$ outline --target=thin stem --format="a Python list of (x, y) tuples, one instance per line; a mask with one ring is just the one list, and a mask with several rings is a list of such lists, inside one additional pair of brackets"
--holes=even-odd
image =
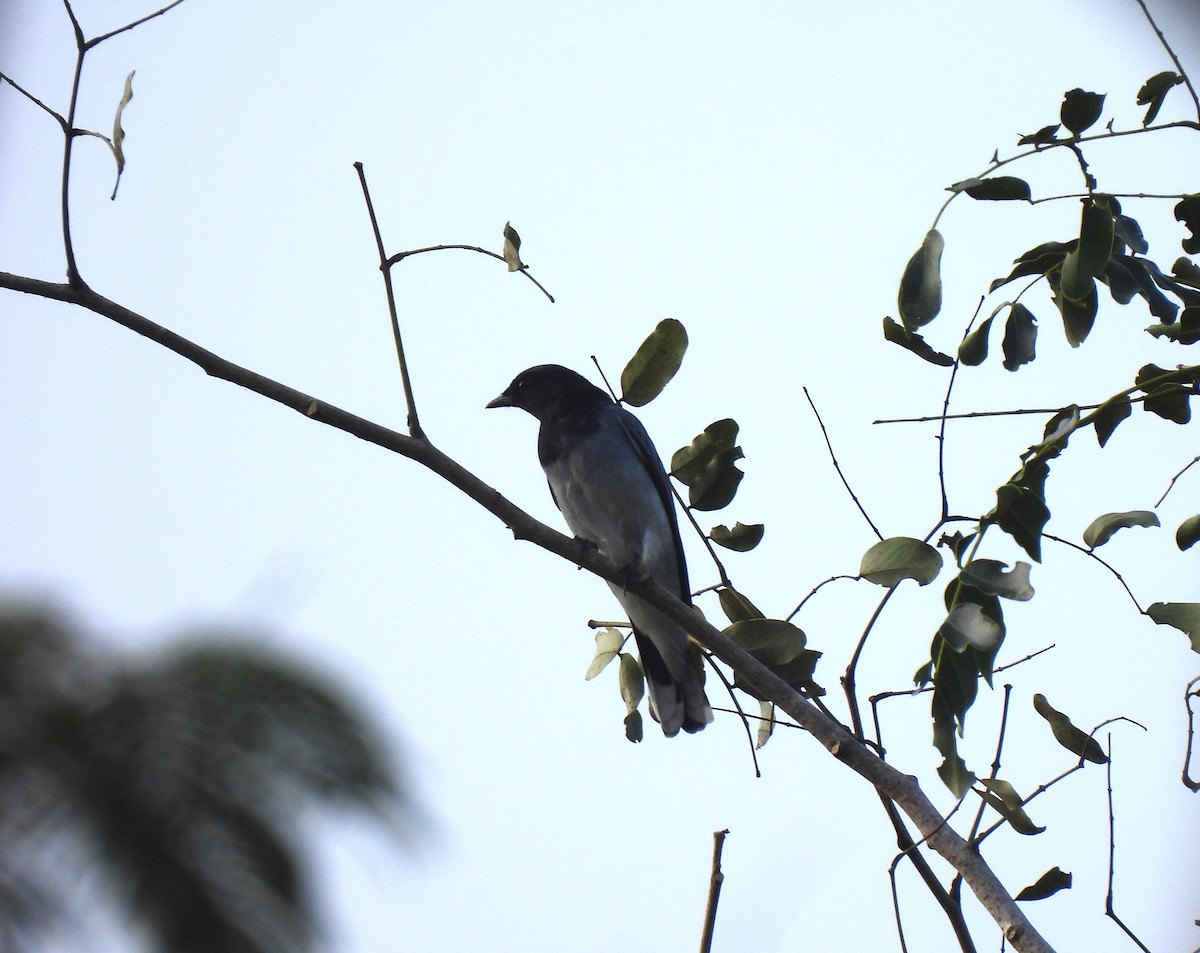
[(1111, 741), (1110, 734), (1107, 747), (1108, 760), (1106, 765), (1108, 818), (1108, 880), (1105, 907), (1106, 913), (1138, 948), (1145, 953), (1151, 953), (1148, 948), (1116, 914), (1114, 904), (1115, 854), (1115, 818), (1113, 804)]
[(850, 574), (839, 574), (828, 578), (817, 584), (786, 617), (786, 621), (791, 621), (801, 610), (806, 603), (817, 594), (820, 589), (831, 583), (842, 580), (859, 580), (861, 576)]
[(381, 233), (366, 179), (363, 164), (355, 161), (354, 166), (359, 178), (377, 247), (380, 263), (380, 269), (383, 277), (389, 313), (401, 376), (403, 390), (408, 413), (407, 418), (408, 429), (411, 436), (417, 439), (425, 439), (419, 420), (400, 330), (390, 267)]
[(729, 832), (728, 828), (713, 833), (714, 843), (710, 877), (710, 886), (706, 908), (700, 948), (700, 953), (711, 953), (716, 916), (720, 893), (724, 878), (721, 866), (721, 858), (723, 850), (724, 841)]
[(833, 448), (825, 425), (812, 399), (807, 387), (803, 387), (803, 392), (819, 425), (834, 467), (846, 490), (849, 494), (853, 502), (879, 540), (885, 538), (870, 517), (849, 484), (840, 466)]
[(60, 126), (65, 134), (70, 128), (64, 117), (29, 92), (5, 73), (0, 72), (0, 82), (6, 82), (10, 85), (20, 94), (51, 116)]
[(1200, 677), (1196, 677), (1189, 682), (1185, 689), (1184, 700), (1187, 717), (1187, 726), (1186, 747), (1183, 767), (1181, 775), (1182, 784), (1193, 792), (1200, 791), (1200, 780), (1191, 776), (1191, 767), (1195, 734), (1195, 713), (1192, 707), (1192, 699), (1200, 696), (1200, 691), (1197, 687), (1200, 683)]
[(1042, 538), (1051, 540), (1073, 549), (1093, 559), (1110, 572), (1117, 580), (1141, 614), (1147, 614), (1144, 610), (1118, 570), (1098, 555), (1093, 550), (1052, 534), (1043, 532)]
[[(466, 250), (486, 255), (506, 263), (503, 255), (478, 246), (463, 244), (441, 244), (398, 252), (386, 260), (385, 264), (390, 267), (408, 257), (429, 252), (448, 250)], [(520, 271), (538, 287), (551, 303), (555, 303), (555, 298), (548, 291), (530, 272), (527, 266)]]
[(1172, 477), (1168, 486), (1162, 495), (1154, 505), (1155, 510), (1163, 503), (1179, 479), (1193, 466), (1200, 462), (1200, 455), (1194, 458)]
[(185, 0), (175, 0), (158, 10), (121, 27), (87, 41), (85, 45), (85, 49), (90, 49), (122, 33), (132, 30), (150, 20), (163, 15), (172, 9), (180, 5)]
[(84, 60), (87, 50), (82, 30), (68, 0), (63, 1), (73, 27), (77, 48), (77, 55), (71, 87), (64, 138), (63, 157), (61, 167), (60, 213), (68, 283), (73, 287), (82, 288), (84, 283), (77, 267), (71, 234), (70, 221), (69, 186), (72, 155), (75, 133), (74, 128)]
[(854, 734), (857, 739), (861, 740), (865, 738), (856, 692), (856, 670), (867, 639), (879, 617), (898, 587), (893, 586), (886, 591), (869, 620), (857, 644), (851, 659), (841, 680), (850, 710)]

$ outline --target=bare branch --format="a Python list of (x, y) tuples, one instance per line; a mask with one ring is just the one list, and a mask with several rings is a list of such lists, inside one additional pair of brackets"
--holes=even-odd
[[(423, 253), (447, 250), (466, 250), (486, 255), (506, 263), (503, 255), (478, 246), (463, 244), (440, 244), (434, 246), (430, 246), (398, 252), (386, 260), (388, 267), (396, 264), (408, 257)], [(530, 272), (527, 265), (519, 270), (538, 287), (551, 303), (555, 303), (555, 298), (548, 291)]]
[(1195, 734), (1195, 713), (1192, 707), (1192, 698), (1200, 698), (1200, 675), (1190, 681), (1185, 688), (1184, 699), (1187, 715), (1187, 740), (1181, 780), (1184, 785), (1193, 792), (1200, 791), (1200, 778), (1192, 778), (1191, 767)]
[(1168, 486), (1162, 495), (1154, 505), (1156, 510), (1165, 500), (1174, 487), (1177, 481), (1193, 466), (1200, 462), (1200, 455), (1194, 458), (1172, 477)]
[(0, 83), (6, 82), (10, 85), (20, 94), (51, 116), (60, 126), (65, 134), (69, 129), (66, 119), (29, 92), (5, 73), (0, 72)]
[(710, 878), (710, 886), (699, 953), (711, 953), (718, 901), (724, 877), (721, 867), (721, 857), (725, 838), (729, 833), (728, 829), (713, 832), (714, 844)]
[(83, 48), (90, 49), (118, 35), (131, 30), (155, 18), (163, 15), (172, 9), (180, 5), (185, 0), (175, 0), (160, 9), (112, 31), (86, 41)]
[(1111, 738), (1111, 734), (1107, 748), (1108, 760), (1106, 765), (1109, 845), (1108, 850), (1108, 881), (1105, 908), (1106, 914), (1126, 935), (1144, 953), (1151, 953), (1148, 948), (1116, 914), (1114, 906), (1115, 850), (1115, 819), (1113, 803)]
[(859, 499), (850, 486), (840, 466), (833, 448), (825, 425), (812, 399), (807, 387), (803, 387), (803, 392), (819, 425), (834, 467), (846, 490), (849, 494), (853, 502), (879, 540), (883, 540), (883, 536), (864, 508)]

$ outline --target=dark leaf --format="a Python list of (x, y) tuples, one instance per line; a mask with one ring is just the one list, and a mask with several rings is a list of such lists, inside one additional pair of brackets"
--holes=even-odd
[(1099, 764), (1108, 763), (1108, 758), (1099, 743), (1092, 737), (1074, 725), (1068, 716), (1052, 707), (1040, 692), (1033, 697), (1034, 708), (1049, 724), (1056, 740), (1070, 752), (1088, 761)]
[(1183, 77), (1172, 71), (1165, 71), (1154, 75), (1147, 80), (1140, 89), (1137, 96), (1137, 104), (1149, 106), (1143, 121), (1143, 126), (1149, 126), (1157, 116), (1168, 91), (1173, 87), (1183, 82)]
[(745, 456), (740, 446), (721, 452), (709, 462), (689, 487), (689, 504), (692, 508), (703, 511), (711, 511), (723, 508), (731, 502), (744, 475), (742, 471), (735, 466), (735, 462)]
[(1200, 306), (1184, 308), (1177, 323), (1162, 323), (1149, 326), (1145, 329), (1154, 337), (1164, 337), (1182, 345), (1191, 345), (1200, 340)]
[(1009, 316), (1006, 321), (1002, 348), (1004, 356), (1003, 367), (1010, 371), (1015, 371), (1021, 366), (1034, 360), (1037, 330), (1035, 317), (1024, 304), (1017, 302), (1012, 305)]
[(670, 317), (660, 322), (652, 333), (646, 338), (623, 370), (621, 377), (622, 401), (632, 406), (639, 407), (648, 403), (658, 395), (679, 369), (688, 344), (686, 331), (680, 322)]
[(913, 579), (922, 587), (935, 579), (942, 566), (942, 558), (935, 548), (920, 540), (908, 537), (892, 537), (876, 543), (867, 550), (861, 561), (859, 575), (868, 581), (886, 588), (894, 587), (905, 579)]
[(958, 351), (958, 358), (961, 363), (970, 366), (978, 366), (986, 359), (988, 352), (988, 337), (993, 317), (989, 317), (960, 344)]
[(889, 317), (884, 317), (883, 322), (884, 338), (890, 342), (895, 343), (911, 351), (928, 362), (938, 366), (949, 367), (954, 365), (954, 358), (937, 351), (928, 344), (920, 334), (909, 331)]
[(1184, 552), (1200, 540), (1200, 515), (1196, 515), (1185, 520), (1178, 528), (1176, 532), (1176, 539), (1177, 547)]
[[(1148, 252), (1148, 244), (1137, 221), (1126, 215), (1118, 213), (1115, 217), (1114, 230), (1115, 236), (1136, 254), (1143, 255)], [(1114, 198), (1111, 203), (1117, 204)]]
[(697, 479), (713, 459), (723, 452), (734, 449), (739, 427), (734, 419), (726, 418), (708, 425), (689, 445), (676, 451), (672, 456), (670, 466), (670, 474), (685, 485), (689, 485)]
[(1140, 293), (1140, 285), (1126, 261), (1128, 256), (1114, 254), (1107, 264), (1104, 270), (1098, 277), (1108, 288), (1113, 299), (1120, 304), (1127, 304)]
[(753, 524), (747, 525), (737, 522), (732, 529), (724, 525), (714, 527), (709, 534), (713, 542), (727, 549), (739, 552), (745, 552), (754, 549), (762, 540), (765, 528), (763, 524)]
[(1097, 409), (1093, 424), (1100, 447), (1104, 447), (1113, 432), (1120, 423), (1131, 415), (1131, 403), (1128, 395), (1121, 395)]
[(1190, 422), (1190, 411), (1189, 398), (1192, 390), (1178, 382), (1179, 375), (1149, 363), (1141, 368), (1135, 378), (1135, 383), (1147, 394), (1143, 404), (1144, 410), (1181, 425)]
[(1036, 561), (1040, 561), (1040, 550), (1041, 532), (1051, 515), (1041, 494), (1029, 488), (1007, 482), (997, 490), (997, 503), (993, 514), (994, 522), (1009, 535)]
[(1166, 286), (1177, 293), (1182, 290), (1172, 278), (1163, 274), (1150, 259), (1136, 257), (1120, 256), (1121, 261), (1129, 271), (1138, 285), (1138, 293), (1144, 298), (1152, 315), (1167, 323), (1173, 322), (1180, 307), (1161, 293), (1160, 287)]
[(733, 623), (765, 618), (764, 614), (746, 597), (738, 591), (728, 587), (723, 587), (717, 591), (721, 607), (728, 619)]
[[(943, 756), (943, 762), (937, 769), (939, 777), (951, 792), (957, 797), (963, 796), (974, 782), (975, 777), (957, 752), (956, 743), (957, 725), (955, 716), (935, 687), (934, 697), (932, 703), (933, 741), (936, 748)], [(955, 659), (960, 658), (956, 653), (946, 653)]]
[(1033, 134), (1023, 135), (1018, 139), (1018, 145), (1047, 145), (1052, 144), (1057, 141), (1056, 134), (1060, 128), (1060, 124), (1054, 124), (1043, 127)]
[(1063, 126), (1077, 136), (1095, 124), (1100, 117), (1105, 99), (1104, 95), (1076, 88), (1064, 94), (1064, 98), (1060, 111), (1060, 116)]
[(1018, 561), (1012, 570), (1007, 570), (1007, 564), (996, 560), (979, 558), (971, 561), (960, 573), (960, 582), (987, 595), (1018, 601), (1028, 601), (1033, 597), (1034, 591), (1030, 583), (1030, 564)]
[(628, 740), (633, 743), (640, 743), (643, 739), (643, 721), (640, 711), (636, 710), (627, 714), (624, 720), (625, 735)]
[(1019, 277), (1035, 275), (1044, 275), (1058, 267), (1069, 253), (1078, 245), (1077, 239), (1067, 243), (1057, 242), (1048, 242), (1031, 249), (1015, 259), (1015, 267), (1007, 277), (994, 280), (989, 287), (989, 293)]
[(995, 176), (973, 180), (968, 184), (964, 184), (962, 190), (973, 199), (995, 201), (1018, 200), (1029, 201), (1031, 197), (1030, 187), (1027, 182), (1020, 178), (1009, 176)]
[(1062, 317), (1066, 339), (1073, 348), (1078, 347), (1091, 332), (1098, 309), (1098, 297), (1093, 280), (1089, 279), (1090, 289), (1082, 299), (1074, 299), (1064, 294), (1059, 287), (1054, 287), (1053, 300)]
[(1094, 549), (1106, 543), (1119, 529), (1131, 527), (1158, 527), (1160, 523), (1157, 516), (1152, 511), (1138, 510), (1105, 514), (1092, 521), (1082, 535), (1083, 541), (1090, 549)]
[(903, 274), (898, 297), (898, 305), (902, 324), (910, 332), (932, 321), (941, 310), (942, 286), (940, 274), (940, 262), (944, 246), (944, 239), (936, 229), (932, 229), (926, 235), (920, 247), (910, 260)]
[(1156, 624), (1173, 626), (1188, 635), (1193, 652), (1200, 653), (1200, 603), (1166, 603), (1158, 602), (1148, 607), (1146, 613)]
[(1059, 867), (1055, 866), (1044, 874), (1034, 883), (1024, 888), (1014, 898), (1019, 901), (1030, 901), (1044, 899), (1063, 889), (1069, 889), (1072, 885), (1072, 873), (1062, 871)]
[[(757, 619), (735, 623), (724, 630), (726, 635), (791, 686), (808, 695), (824, 693), (812, 680), (814, 670), (821, 653), (806, 648), (806, 637), (801, 629), (783, 620)], [(756, 692), (735, 678), (735, 686), (763, 701)]]
[(1034, 823), (1023, 809), (1023, 800), (1010, 783), (997, 778), (979, 778), (979, 783), (986, 788), (987, 792), (982, 798), (1009, 822), (1011, 827), (1020, 834), (1030, 836), (1042, 833), (1046, 828)]
[(1082, 301), (1094, 292), (1094, 280), (1104, 272), (1113, 251), (1114, 219), (1111, 210), (1101, 201), (1085, 201), (1082, 206), (1079, 242), (1074, 249), (1068, 253), (1062, 264), (1059, 284), (1064, 295), (1074, 301)]
[(1187, 229), (1193, 234), (1181, 241), (1184, 252), (1190, 255), (1200, 253), (1200, 192), (1185, 196), (1175, 207), (1174, 214), (1176, 219), (1184, 224)]
[(1189, 259), (1181, 256), (1172, 265), (1172, 276), (1180, 283), (1194, 289), (1200, 290), (1200, 267)]

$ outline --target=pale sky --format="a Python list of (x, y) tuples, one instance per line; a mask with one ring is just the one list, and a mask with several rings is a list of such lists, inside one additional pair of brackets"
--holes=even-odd
[[(108, 133), (127, 72), (138, 71), (125, 117), (127, 167), (114, 203), (112, 156), (99, 140), (78, 143), (72, 184), (74, 237), (82, 273), (96, 290), (235, 362), (398, 430), (405, 416), (372, 237), (352, 163), (363, 161), (389, 252), (448, 242), (499, 248), (506, 220), (522, 233), (522, 257), (558, 303), (493, 260), (457, 250), (415, 257), (393, 273), (422, 421), (432, 441), (531, 513), (562, 529), (536, 461), (534, 420), (483, 408), (525, 366), (561, 362), (593, 377), (592, 354), (612, 378), (662, 317), (678, 317), (692, 338), (680, 376), (641, 416), (665, 457), (721, 416), (739, 420), (746, 476), (734, 505), (704, 523), (765, 522), (763, 546), (725, 561), (735, 583), (769, 615), (784, 616), (823, 578), (854, 571), (874, 538), (838, 480), (801, 388), (810, 389), (853, 488), (886, 535), (924, 535), (938, 514), (934, 429), (870, 424), (876, 418), (938, 413), (946, 375), (881, 340), (903, 268), (954, 183), (1015, 152), (1017, 136), (1056, 121), (1064, 90), (1104, 91), (1117, 129), (1138, 125), (1141, 82), (1171, 65), (1133, 0), (804, 4), (381, 2), (265, 4), (191, 0), (167, 14), (88, 57), (78, 124)], [(399, 855), (369, 827), (327, 825), (317, 854), (337, 953), (688, 950), (698, 945), (714, 830), (728, 828), (717, 951), (897, 949), (887, 876), (895, 843), (872, 791), (799, 732), (781, 731), (759, 755), (764, 777), (755, 779), (740, 722), (726, 714), (699, 736), (626, 742), (614, 671), (585, 683), (594, 620), (619, 611), (603, 583), (534, 548), (417, 466), (229, 385), (100, 317), (6, 292), (0, 295), (0, 593), (57, 598), (124, 647), (150, 646), (178, 629), (230, 624), (260, 629), (356, 690), (400, 748), (432, 825), (416, 860)], [(1086, 726), (1123, 714), (1149, 728), (1115, 727), (1119, 911), (1156, 951), (1200, 947), (1196, 803), (1180, 784), (1184, 684), (1200, 668), (1182, 633), (1150, 624), (1102, 567), (1070, 550), (1048, 547), (1030, 604), (1010, 607), (1003, 663), (1055, 642), (1056, 650), (997, 679), (1015, 685), (1004, 775), (1026, 794), (1071, 763), (1029, 704), (1036, 691)], [(1060, 949), (1124, 949), (1103, 911), (1108, 828), (1103, 773), (1092, 767), (1029, 806), (1044, 835), (993, 837), (986, 855), (1015, 890), (1056, 864), (1075, 873), (1075, 887), (1026, 911)], [(1144, 334), (1146, 309), (1104, 304), (1092, 338), (1071, 352), (1045, 294), (1029, 295), (1040, 322), (1037, 362), (1011, 375), (994, 359), (962, 374), (953, 406), (961, 411), (1099, 400), (1126, 385), (1140, 363), (1195, 360)], [(1085, 433), (1050, 476), (1051, 532), (1073, 539), (1101, 512), (1150, 508), (1196, 449), (1188, 430), (1137, 414), (1101, 453)], [(0, 270), (62, 280), (57, 126), (7, 87), (0, 90)], [(962, 198), (944, 215), (946, 303), (928, 338), (951, 351), (988, 283), (1030, 246), (1074, 234), (1078, 204), (984, 204)], [(1172, 529), (1199, 509), (1194, 474), (1162, 506), (1163, 530), (1126, 529), (1104, 550), (1141, 602), (1196, 600), (1196, 554), (1174, 551)], [(64, 109), (74, 53), (67, 17), (53, 0), (9, 0), (0, 41), (1, 66), (47, 102)], [(954, 512), (983, 512), (1045, 420), (1027, 417), (952, 426), (946, 451)], [(863, 657), (863, 694), (907, 687), (940, 620), (946, 574), (924, 590), (905, 583)], [(1181, 133), (1100, 143), (1087, 154), (1106, 191), (1197, 191), (1195, 139)], [(825, 657), (816, 675), (841, 713), (838, 677), (880, 594), (867, 583), (830, 585), (796, 619)], [(885, 709), (889, 756), (947, 810), (924, 698)], [(900, 870), (910, 949), (951, 949), (948, 928), (908, 867)], [(963, 754), (978, 771), (992, 762), (1001, 693), (985, 691), (969, 718)], [(1041, 196), (1079, 190), (1066, 150), (1013, 165)], [(1165, 202), (1126, 202), (1168, 266), (1184, 233)], [(1200, 80), (1194, 0), (1154, 5), (1189, 70)], [(150, 10), (142, 3), (75, 0), (85, 30), (98, 35)], [(694, 587), (717, 581), (697, 539), (687, 540)], [(1159, 118), (1188, 118), (1189, 99), (1177, 88)], [(986, 556), (1012, 562), (1023, 554), (996, 533)], [(973, 904), (981, 949), (999, 944)]]

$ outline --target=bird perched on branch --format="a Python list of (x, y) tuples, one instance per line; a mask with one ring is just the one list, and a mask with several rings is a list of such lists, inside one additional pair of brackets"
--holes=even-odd
[[(555, 502), (575, 536), (595, 544), (600, 553), (634, 573), (645, 573), (690, 605), (691, 597), (684, 557), (668, 476), (644, 426), (630, 413), (579, 374), (559, 365), (541, 365), (524, 370), (488, 407), (519, 407), (539, 420), (538, 455)], [(703, 673), (684, 629), (619, 584), (608, 583), (630, 619), (646, 677), (651, 712), (666, 736), (699, 731), (714, 719), (703, 685)]]

